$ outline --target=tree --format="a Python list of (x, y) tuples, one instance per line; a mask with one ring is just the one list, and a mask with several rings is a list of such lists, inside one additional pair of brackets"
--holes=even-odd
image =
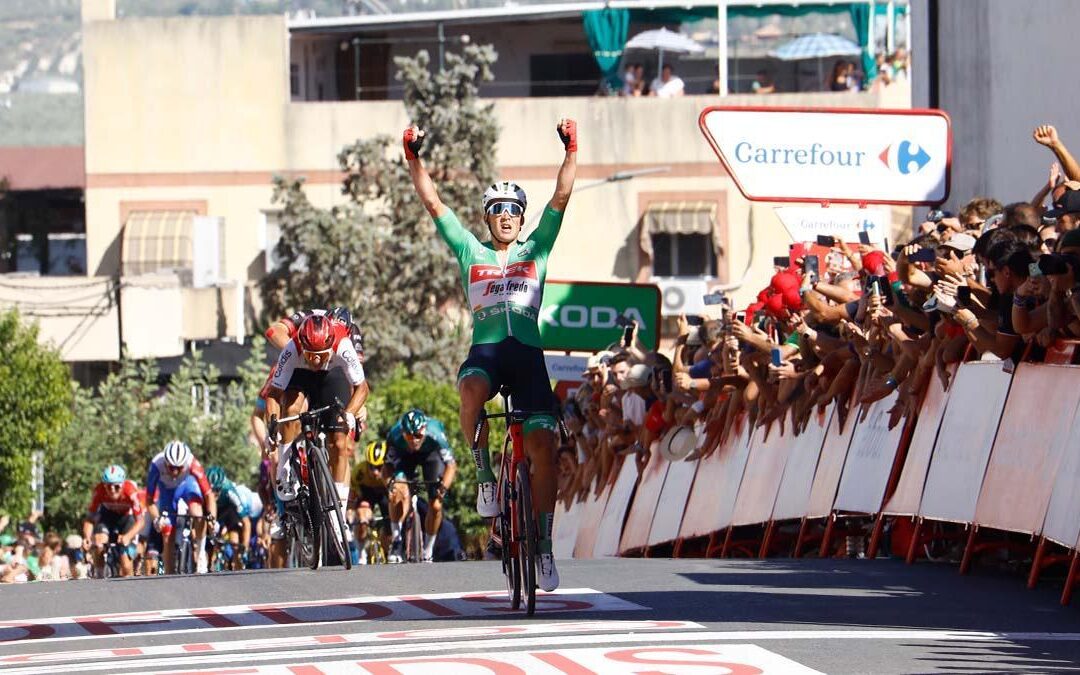
[(163, 390), (159, 383), (159, 370), (155, 362), (123, 360), (118, 371), (110, 374), (95, 391), (80, 388), (76, 391), (73, 421), (65, 430), (55, 452), (46, 458), (46, 525), (56, 530), (74, 529), (82, 517), (103, 467), (115, 463), (125, 467), (129, 477), (144, 487), (150, 461), (169, 440), (177, 438), (189, 444), (204, 467), (220, 463), (234, 480), (251, 485), (257, 475), (258, 451), (248, 440), (251, 404), (266, 376), (262, 338), (255, 338), (247, 361), (240, 368), (240, 380), (222, 384), (216, 368), (202, 360), (197, 352), (186, 356)]
[(0, 362), (0, 408), (3, 412), (3, 422), (0, 426), (0, 512), (18, 517), (28, 514), (31, 503), (31, 478), (32, 454), (36, 451), (55, 452), (71, 413), (72, 390), (68, 371), (56, 349), (39, 344), (37, 326), (24, 324), (16, 309), (0, 314), (0, 352), (5, 356)]
[[(342, 190), (348, 201), (329, 210), (314, 207), (305, 197), (302, 180), (275, 179), (274, 201), (282, 206), (277, 266), (261, 283), (269, 318), (299, 309), (339, 304), (350, 307), (366, 333), (367, 371), (376, 380), (402, 363), (410, 372), (441, 380), (451, 377), (468, 344), (457, 265), (447, 248), (438, 239), (432, 221), (414, 194), (398, 139), (382, 134), (344, 147), (337, 159), (345, 175)], [(490, 46), (467, 46), (461, 54), (445, 54), (446, 68), (432, 75), (428, 53), (422, 50), (415, 58), (396, 58), (397, 79), (405, 84), (404, 102), (410, 118), (429, 133), (424, 150), (425, 161), (446, 203), (456, 210), (462, 222), (481, 227), (480, 195), (493, 178), (497, 129), (491, 104), (480, 105), (477, 82), (492, 79), (491, 66), (498, 57)]]
[[(368, 402), (369, 428), (357, 446), (363, 448), (371, 441), (385, 438), (390, 429), (405, 411), (415, 407), (444, 423), (459, 469), (445, 503), (446, 516), (453, 521), (463, 539), (471, 542), (474, 554), (488, 527), (475, 510), (476, 490), (476, 471), (470, 448), (460, 432), (458, 418), (458, 395), (453, 385), (444, 380), (435, 381), (409, 374), (403, 366), (399, 366), (373, 390)], [(500, 421), (492, 422), (488, 446), (495, 450), (501, 450), (505, 436), (505, 424)]]

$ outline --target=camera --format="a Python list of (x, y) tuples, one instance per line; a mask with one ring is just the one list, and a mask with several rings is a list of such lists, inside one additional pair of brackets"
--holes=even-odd
[(1043, 275), (1059, 275), (1068, 273), (1070, 266), (1076, 276), (1080, 270), (1080, 258), (1074, 255), (1053, 253), (1041, 255), (1036, 263), (1033, 264), (1033, 268), (1037, 267)]

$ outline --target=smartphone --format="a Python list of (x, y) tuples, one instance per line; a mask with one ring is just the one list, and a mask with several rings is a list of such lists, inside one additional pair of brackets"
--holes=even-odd
[(1040, 267), (1038, 262), (1034, 262), (1029, 264), (1029, 269), (1028, 269), (1030, 277), (1039, 277), (1043, 276), (1043, 272)]
[(625, 315), (621, 314), (616, 317), (614, 321), (615, 325), (622, 328), (626, 328), (634, 326), (634, 321)]
[(633, 325), (628, 327), (624, 328), (622, 342), (624, 348), (628, 348), (631, 346), (633, 338), (634, 329)]
[(957, 301), (965, 305), (971, 305), (971, 288), (968, 286), (957, 286)]
[(835, 244), (833, 236), (828, 235), (817, 235), (816, 240), (816, 244), (827, 247), (831, 247)]
[(733, 321), (742, 323), (746, 324), (746, 310), (740, 310), (733, 313)]
[(706, 305), (723, 305), (725, 299), (725, 295), (722, 292), (718, 291), (716, 292), (710, 293), (703, 296), (703, 303)]
[(786, 256), (779, 257), (773, 257), (773, 265), (776, 267), (786, 268), (790, 267), (790, 258)]
[(871, 243), (868, 233), (864, 230), (858, 233), (859, 243), (866, 245), (870, 245)]
[(782, 365), (783, 360), (781, 351), (779, 347), (773, 347), (770, 352), (772, 365), (779, 367)]
[(819, 258), (815, 255), (810, 254), (803, 258), (803, 271), (812, 273), (815, 279), (819, 278)]
[(673, 373), (671, 369), (665, 368), (660, 371), (660, 381), (663, 392), (670, 394), (673, 390)]
[(939, 209), (935, 209), (928, 212), (926, 220), (935, 223), (939, 222), (946, 217), (946, 213), (942, 210)]
[(922, 248), (912, 253), (908, 258), (909, 261), (914, 262), (933, 263), (936, 259), (936, 250), (933, 248)]
[(700, 326), (703, 322), (703, 318), (699, 315), (690, 315), (686, 317), (688, 325), (695, 326)]

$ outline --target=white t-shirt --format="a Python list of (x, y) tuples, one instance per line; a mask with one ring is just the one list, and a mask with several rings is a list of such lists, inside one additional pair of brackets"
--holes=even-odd
[[(338, 344), (330, 359), (323, 363), (321, 370), (327, 371), (337, 367), (343, 368), (349, 381), (353, 386), (357, 386), (364, 382), (365, 376), (357, 351), (349, 338), (343, 338)], [(280, 355), (271, 380), (271, 386), (280, 390), (285, 390), (295, 369), (314, 370), (301, 355), (300, 350), (295, 341), (291, 340), (283, 349)]]
[(625, 422), (639, 428), (644, 422), (646, 410), (646, 403), (643, 397), (631, 391), (624, 393), (622, 398), (623, 418)]
[(650, 88), (653, 93), (660, 98), (683, 96), (685, 87), (683, 80), (675, 75), (673, 75), (665, 84), (659, 76), (652, 81)]

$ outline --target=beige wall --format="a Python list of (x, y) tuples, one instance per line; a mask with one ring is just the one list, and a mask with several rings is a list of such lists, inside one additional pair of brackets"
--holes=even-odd
[[(270, 178), (276, 171), (307, 175), (309, 196), (315, 205), (328, 206), (341, 200), (335, 155), (347, 143), (379, 133), (398, 134), (408, 122), (401, 102), (289, 102), (287, 39), (283, 19), (270, 17), (129, 20), (88, 24), (85, 37), (86, 81), (88, 266), (92, 274), (115, 274), (118, 263), (118, 240), (123, 214), (133, 204), (199, 203), (207, 214), (225, 220), (225, 283), (248, 282), (262, 275), (262, 212), (272, 208)], [(768, 204), (750, 205), (737, 193), (698, 128), (700, 110), (711, 104), (750, 105), (881, 107), (885, 100), (875, 95), (818, 93), (671, 99), (503, 98), (494, 100), (501, 135), (496, 161), (503, 176), (520, 181), (537, 205), (547, 200), (562, 153), (553, 128), (560, 116), (577, 118), (580, 130), (578, 191), (572, 201), (551, 267), (552, 278), (630, 281), (638, 274), (637, 230), (644, 194), (716, 194), (726, 201), (723, 276), (736, 281), (746, 264), (751, 224), (756, 245), (752, 281), (736, 299), (747, 301), (764, 282), (772, 255), (787, 248), (787, 237)], [(670, 166), (670, 172), (588, 188), (618, 170)], [(890, 106), (905, 105), (907, 91), (896, 88), (886, 93)], [(206, 329), (189, 327), (191, 333), (206, 334)]]

